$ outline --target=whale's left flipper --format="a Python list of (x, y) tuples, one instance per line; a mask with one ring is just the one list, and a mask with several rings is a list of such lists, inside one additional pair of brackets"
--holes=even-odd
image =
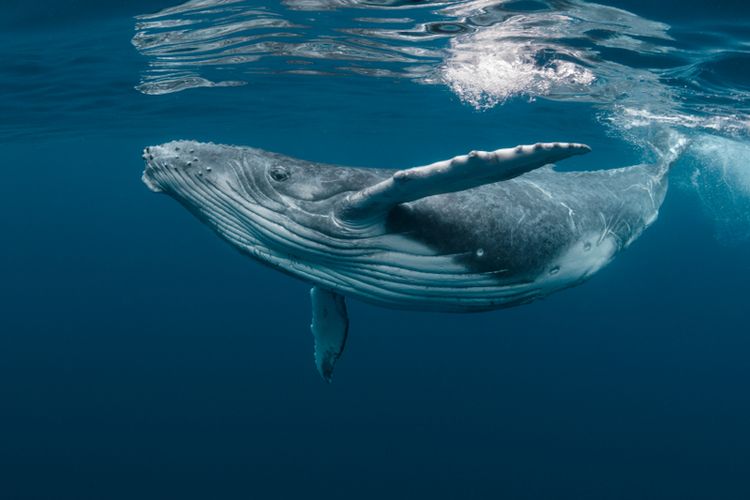
[(394, 206), (433, 195), (465, 190), (482, 185), (511, 179), (542, 166), (576, 155), (585, 154), (591, 150), (587, 145), (575, 143), (538, 143), (534, 145), (519, 146), (489, 152), (477, 151), (428, 165), (395, 172), (392, 177), (348, 196), (337, 210), (337, 215), (340, 220), (355, 223), (365, 223), (383, 216)]
[(343, 296), (336, 293), (316, 286), (311, 289), (312, 317), (311, 329), (315, 343), (315, 358), (316, 366), (320, 374), (326, 381), (330, 382), (334, 366), (336, 362), (343, 352), (347, 336), (349, 323), (345, 300)]

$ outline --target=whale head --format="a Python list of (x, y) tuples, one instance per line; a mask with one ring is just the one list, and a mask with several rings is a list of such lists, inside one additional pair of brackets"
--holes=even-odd
[(270, 154), (249, 148), (238, 148), (210, 143), (202, 143), (194, 141), (174, 141), (160, 145), (147, 147), (142, 154), (146, 164), (142, 179), (152, 191), (163, 192), (188, 205), (199, 205), (206, 201), (199, 193), (209, 190), (216, 195), (245, 189), (252, 198), (269, 185), (254, 187), (263, 177), (264, 170), (269, 170), (271, 161)]
[(146, 148), (143, 154), (146, 165), (141, 179), (152, 191), (164, 193), (175, 199), (232, 244), (261, 258), (272, 252), (288, 255), (299, 247), (297, 239), (321, 241), (338, 231), (336, 225), (329, 216), (334, 205), (349, 192), (373, 181), (372, 174), (304, 161), (254, 148), (238, 147), (191, 141), (175, 141)]

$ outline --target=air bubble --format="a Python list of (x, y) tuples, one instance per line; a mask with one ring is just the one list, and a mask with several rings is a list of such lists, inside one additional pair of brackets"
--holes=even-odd
[(459, 23), (441, 22), (431, 23), (425, 26), (427, 32), (435, 34), (448, 34), (453, 35), (466, 32), (470, 30), (470, 29), (467, 25)]
[(558, 266), (554, 266), (554, 267), (550, 269), (549, 274), (551, 275), (555, 275), (560, 271), (560, 267)]
[(484, 256), (484, 250), (482, 248), (478, 248), (475, 253), (477, 257), (481, 258), (482, 257)]

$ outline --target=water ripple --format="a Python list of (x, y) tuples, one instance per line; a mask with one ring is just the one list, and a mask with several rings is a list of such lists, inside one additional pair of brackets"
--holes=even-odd
[(603, 103), (613, 108), (644, 108), (650, 116), (670, 116), (675, 109), (689, 114), (701, 111), (682, 89), (701, 94), (714, 103), (736, 103), (748, 97), (747, 75), (736, 73), (748, 56), (748, 33), (741, 25), (733, 28), (737, 36), (727, 38), (728, 27), (707, 28), (675, 39), (669, 26), (614, 7), (575, 0), (451, 0), (439, 1), (375, 0), (290, 0), (264, 8), (246, 0), (193, 0), (155, 13), (138, 17), (133, 44), (150, 62), (137, 89), (146, 94), (162, 94), (202, 87), (242, 85), (259, 73), (330, 74), (354, 73), (378, 77), (409, 78), (420, 84), (445, 84), (465, 102), (477, 108), (490, 108), (518, 96)]
[[(163, 94), (198, 87), (241, 85), (249, 73), (268, 73), (327, 74), (345, 72), (413, 77), (420, 76), (427, 65), (435, 65), (442, 55), (429, 47), (414, 45), (425, 40), (465, 32), (469, 29), (461, 23), (434, 23), (414, 26), (413, 18), (397, 17), (350, 17), (350, 25), (330, 24), (302, 15), (293, 16), (294, 11), (328, 11), (353, 6), (356, 2), (336, 1), (286, 1), (284, 9), (259, 8), (241, 0), (202, 0), (193, 1), (152, 14), (139, 16), (132, 43), (149, 61), (149, 67), (137, 89), (146, 94)], [(417, 2), (358, 2), (359, 6), (401, 9), (415, 6)], [(206, 71), (205, 66), (213, 66), (215, 71)], [(233, 74), (229, 79), (224, 78), (224, 74)], [(424, 7), (424, 1), (417, 6)]]

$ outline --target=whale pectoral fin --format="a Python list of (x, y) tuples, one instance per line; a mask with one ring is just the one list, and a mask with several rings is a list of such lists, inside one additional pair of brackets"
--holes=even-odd
[(311, 289), (312, 316), (311, 329), (315, 343), (315, 350), (314, 354), (316, 366), (320, 374), (326, 381), (330, 382), (334, 366), (344, 349), (348, 331), (348, 316), (344, 297), (336, 293), (316, 286)]
[(392, 177), (348, 196), (342, 205), (337, 209), (337, 215), (341, 220), (354, 222), (370, 220), (382, 216), (396, 205), (416, 200), (433, 195), (465, 190), (482, 185), (511, 179), (548, 164), (576, 155), (585, 154), (591, 150), (587, 145), (575, 143), (538, 143), (534, 145), (519, 146), (489, 152), (475, 151), (446, 160), (423, 166), (397, 171)]

